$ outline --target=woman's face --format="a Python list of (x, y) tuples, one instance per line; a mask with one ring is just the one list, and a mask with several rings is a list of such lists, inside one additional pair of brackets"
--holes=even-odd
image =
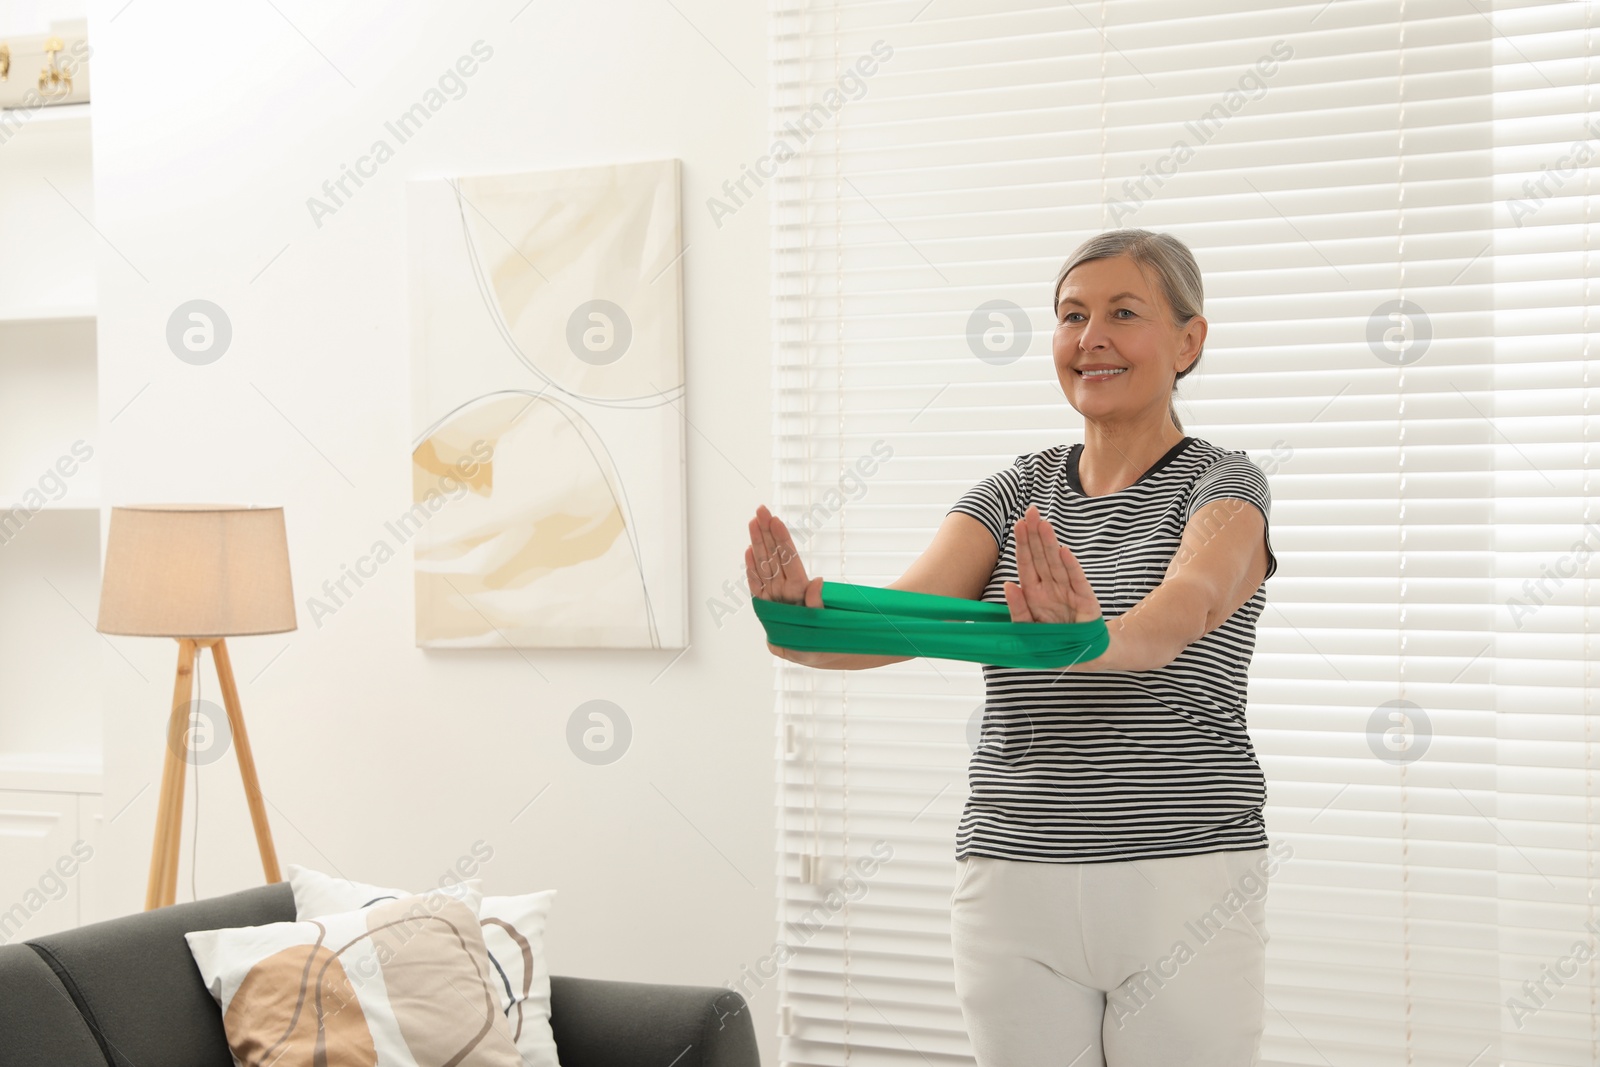
[[(1087, 419), (1119, 421), (1166, 418), (1176, 374), (1193, 363), (1204, 341), (1206, 322), (1198, 315), (1182, 328), (1176, 326), (1159, 288), (1151, 286), (1135, 261), (1125, 254), (1083, 263), (1071, 270), (1061, 285), (1052, 345), (1054, 365), (1065, 397)], [(1113, 370), (1110, 374), (1084, 375), (1095, 369)]]

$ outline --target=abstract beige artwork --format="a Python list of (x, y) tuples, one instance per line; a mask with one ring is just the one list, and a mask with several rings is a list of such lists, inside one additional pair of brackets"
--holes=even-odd
[(416, 180), (408, 184), (408, 242), (414, 387), (411, 511), (390, 526), (414, 546), (417, 645), (434, 648), (528, 647), (683, 648), (687, 638), (685, 454), (679, 163), (676, 159), (518, 174)]

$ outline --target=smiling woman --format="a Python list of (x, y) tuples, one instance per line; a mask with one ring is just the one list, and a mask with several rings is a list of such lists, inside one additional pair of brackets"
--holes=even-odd
[[(1075, 399), (1073, 385), (1118, 377), (1142, 366), (1147, 370), (1133, 385), (1147, 404), (1165, 401), (1173, 432), (1182, 433), (1173, 395), (1175, 383), (1192, 372), (1202, 352), (1208, 324), (1200, 312), (1204, 297), (1200, 271), (1188, 249), (1174, 238), (1141, 230), (1119, 230), (1100, 235), (1081, 246), (1058, 273), (1054, 293), (1056, 324), (1052, 348), (1058, 376), (1068, 400), (1093, 424), (1098, 414), (1121, 412), (1124, 419), (1133, 413), (1126, 398), (1106, 402), (1092, 414)], [(1101, 308), (1091, 329), (1089, 299), (1099, 292)]]
[[(1025, 453), (956, 500), (926, 550), (889, 589), (1005, 605), (1012, 624), (1105, 622), (1107, 644), (1099, 654), (1062, 668), (984, 662), (986, 700), (956, 844), (959, 873), (951, 904), (956, 988), (979, 1067), (1029, 1067), (1063, 1063), (1239, 1065), (1254, 1061), (1262, 1029), (1264, 892), (1223, 914), (1217, 929), (1154, 998), (1145, 996), (1152, 969), (1185, 935), (1185, 923), (1210, 912), (1266, 854), (1265, 783), (1245, 724), (1245, 688), (1266, 581), (1277, 569), (1267, 530), (1271, 499), (1266, 477), (1246, 453), (1184, 434), (1172, 402), (1177, 383), (1198, 365), (1207, 332), (1200, 271), (1187, 246), (1171, 236), (1130, 228), (1101, 233), (1080, 245), (1055, 277), (1052, 361), (1063, 395), (1084, 420), (1083, 441)], [(823, 609), (833, 583), (807, 575), (787, 526), (763, 506), (751, 521), (745, 563), (753, 597), (780, 604)], [(864, 669), (903, 661), (913, 656), (789, 649), (768, 642), (774, 655), (820, 669)], [(1132, 1000), (1138, 1013), (1107, 1010)]]

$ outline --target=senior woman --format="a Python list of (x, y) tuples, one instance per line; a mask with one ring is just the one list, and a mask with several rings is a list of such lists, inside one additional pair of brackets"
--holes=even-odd
[[(956, 989), (979, 1067), (1238, 1065), (1257, 1063), (1263, 1018), (1265, 880), (1275, 861), (1264, 831), (1265, 784), (1245, 724), (1245, 685), (1267, 578), (1277, 569), (1266, 526), (1271, 498), (1264, 474), (1245, 454), (1184, 434), (1171, 403), (1176, 384), (1200, 359), (1207, 331), (1200, 273), (1189, 248), (1171, 235), (1127, 228), (1092, 236), (1072, 254), (1055, 279), (1052, 356), (1061, 390), (1084, 421), (1083, 442), (1030, 452), (977, 484), (951, 507), (927, 549), (890, 588), (1008, 604), (1013, 622), (1082, 622), (1104, 617), (1111, 644), (1096, 658), (1051, 670), (983, 666), (986, 694), (981, 738), (969, 765), (970, 792), (956, 836), (958, 876), (951, 900)], [(808, 578), (787, 527), (763, 505), (752, 519), (745, 566), (753, 597), (819, 608), (822, 578)], [(820, 669), (865, 669), (905, 660), (906, 656), (792, 651), (768, 644), (774, 655)]]

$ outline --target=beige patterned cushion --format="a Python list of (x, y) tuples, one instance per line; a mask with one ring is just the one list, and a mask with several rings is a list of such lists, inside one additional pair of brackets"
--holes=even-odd
[[(544, 942), (548, 916), (556, 890), (548, 890), (513, 896), (478, 897), (481, 881), (474, 879), (432, 890), (457, 896), (476, 907), (500, 999), (524, 1067), (560, 1067), (550, 1021), (550, 977)], [(376, 901), (408, 894), (403, 890), (339, 878), (291, 863), (286, 868), (294, 895), (297, 918), (303, 920), (362, 907)]]
[(208, 989), (221, 1008), (226, 1035), (235, 1061), (245, 1067), (441, 1067), (520, 1067), (521, 1062), (495, 989), (477, 916), (468, 905), (439, 893), (388, 900), (368, 908), (312, 920), (186, 933), (188, 945)]

